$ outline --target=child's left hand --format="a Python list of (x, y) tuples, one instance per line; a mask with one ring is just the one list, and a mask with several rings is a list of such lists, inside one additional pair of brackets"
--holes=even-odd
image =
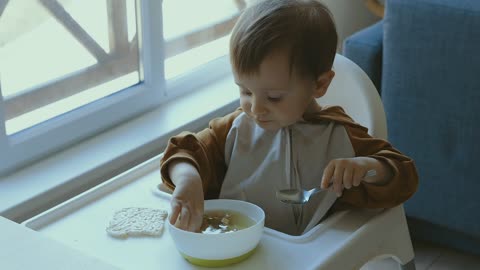
[[(389, 167), (376, 159), (368, 157), (356, 157), (352, 158), (344, 158), (331, 160), (324, 170), (321, 185), (322, 188), (327, 189), (331, 183), (333, 187), (333, 191), (340, 197), (342, 194), (344, 188), (349, 189), (353, 187), (359, 186), (362, 181), (366, 182), (379, 184), (390, 180), (392, 176)], [(376, 175), (365, 179), (364, 178), (368, 170), (376, 170)]]

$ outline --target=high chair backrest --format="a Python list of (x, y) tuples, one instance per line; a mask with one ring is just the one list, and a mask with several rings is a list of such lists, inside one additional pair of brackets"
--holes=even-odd
[(387, 129), (385, 113), (381, 99), (376, 88), (370, 79), (362, 69), (356, 64), (342, 55), (337, 54), (334, 63), (333, 68), (335, 76), (325, 96), (322, 97), (317, 100), (321, 105), (340, 105), (346, 112), (350, 116), (358, 123), (369, 129), (369, 134), (375, 137), (387, 139)]

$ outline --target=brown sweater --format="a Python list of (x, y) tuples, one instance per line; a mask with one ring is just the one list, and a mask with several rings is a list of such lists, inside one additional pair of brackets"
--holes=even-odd
[[(334, 121), (338, 124), (343, 125), (349, 137), (356, 156), (368, 156), (379, 160), (389, 165), (393, 173), (393, 178), (387, 184), (379, 185), (362, 182), (360, 186), (344, 190), (342, 195), (335, 203), (332, 209), (337, 210), (353, 208), (389, 208), (403, 203), (415, 193), (418, 183), (418, 177), (413, 160), (401, 153), (385, 140), (374, 138), (367, 133), (367, 129), (356, 123), (338, 106), (323, 107), (319, 112), (303, 116), (305, 121), (312, 124), (320, 124)], [(225, 141), (234, 121), (242, 112), (241, 108), (223, 117), (212, 120), (207, 128), (198, 133), (184, 132), (171, 138), (161, 161), (161, 171), (162, 181), (173, 190), (174, 186), (168, 175), (168, 164), (175, 159), (183, 159), (192, 163), (198, 170), (202, 180), (205, 199), (218, 198), (224, 177), (227, 170), (225, 159)]]

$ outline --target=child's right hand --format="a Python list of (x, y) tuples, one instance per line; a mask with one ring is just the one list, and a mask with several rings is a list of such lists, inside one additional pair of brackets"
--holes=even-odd
[(171, 206), (171, 211), (170, 222), (178, 228), (189, 231), (195, 232), (199, 232), (203, 220), (204, 202), (202, 185), (200, 179), (196, 180), (185, 180), (179, 185), (177, 185), (172, 195)]
[[(170, 172), (171, 179), (175, 184), (175, 188), (172, 194), (170, 218), (170, 223), (181, 229), (194, 232), (198, 232), (202, 224), (204, 208), (204, 200), (202, 182), (195, 168), (189, 164), (179, 163), (174, 166)], [(192, 172), (189, 166), (193, 167), (194, 172)]]

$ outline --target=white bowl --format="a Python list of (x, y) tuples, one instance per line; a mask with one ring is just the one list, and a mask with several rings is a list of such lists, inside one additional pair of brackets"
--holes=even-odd
[(210, 267), (217, 267), (224, 266), (239, 262), (249, 257), (254, 251), (260, 240), (263, 233), (265, 216), (264, 211), (256, 205), (248, 202), (237, 200), (218, 199), (214, 200), (206, 200), (204, 207), (205, 211), (218, 210), (227, 210), (238, 212), (250, 218), (255, 222), (252, 226), (233, 232), (217, 234), (205, 234), (186, 231), (177, 228), (168, 222), (169, 232), (175, 244), (177, 249), (183, 257), (193, 264)]

